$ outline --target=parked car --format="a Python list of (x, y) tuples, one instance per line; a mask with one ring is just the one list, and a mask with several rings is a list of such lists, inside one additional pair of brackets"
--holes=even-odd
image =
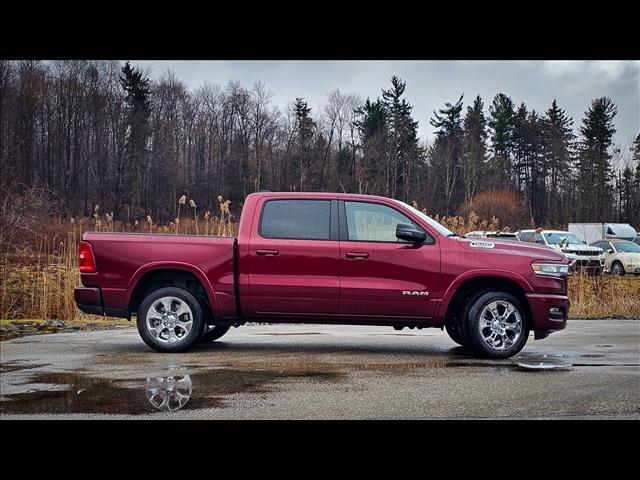
[(568, 227), (568, 231), (572, 233), (587, 243), (591, 244), (602, 239), (614, 239), (631, 240), (637, 236), (636, 229), (629, 224), (615, 223), (569, 223)]
[(590, 245), (597, 247), (602, 248), (605, 254), (605, 259), (604, 272), (609, 272), (615, 275), (622, 276), (628, 273), (632, 273), (636, 275), (640, 275), (640, 245), (630, 241), (624, 240), (603, 240), (594, 242)]
[(575, 271), (581, 268), (585, 269), (590, 273), (598, 274), (602, 273), (605, 262), (605, 255), (601, 248), (590, 246), (570, 232), (554, 230), (521, 230), (517, 232), (517, 238), (522, 242), (534, 243), (550, 247), (566, 255), (570, 262), (570, 271)]
[(532, 330), (537, 340), (566, 327), (569, 304), (567, 293), (568, 260), (563, 254), (541, 246), (496, 240), (462, 238), (404, 202), (381, 197), (351, 194), (259, 192), (246, 197), (236, 237), (109, 233), (85, 233), (79, 246), (79, 266), (83, 286), (75, 289), (75, 301), (80, 310), (88, 313), (129, 318), (135, 314), (138, 331), (146, 344), (159, 352), (185, 351), (200, 340), (213, 341), (223, 336), (232, 327), (250, 320), (271, 323), (315, 323), (385, 325), (399, 329), (432, 327), (445, 329), (455, 342), (482, 356), (499, 359), (513, 356), (523, 348)]

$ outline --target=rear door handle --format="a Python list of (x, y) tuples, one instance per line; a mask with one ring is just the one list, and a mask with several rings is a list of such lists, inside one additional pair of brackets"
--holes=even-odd
[(346, 252), (346, 258), (348, 258), (359, 259), (357, 258), (365, 259), (369, 257), (369, 254), (365, 252)]
[(280, 251), (276, 250), (259, 249), (255, 251), (257, 255), (266, 256), (276, 256), (280, 253), (278, 252)]

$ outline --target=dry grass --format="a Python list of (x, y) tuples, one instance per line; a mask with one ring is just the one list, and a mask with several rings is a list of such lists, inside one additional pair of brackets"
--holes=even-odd
[(73, 219), (52, 218), (44, 216), (38, 220), (37, 234), (31, 229), (20, 233), (11, 245), (3, 244), (3, 251), (0, 260), (0, 319), (57, 319), (66, 320), (75, 319), (96, 321), (102, 317), (87, 315), (77, 310), (74, 300), (74, 288), (81, 283), (77, 263), (78, 244), (84, 231), (117, 232), (132, 232), (165, 234), (236, 235), (238, 225), (232, 221), (228, 200), (219, 197), (219, 216), (213, 215), (208, 211), (198, 217), (195, 201), (178, 203), (184, 207), (187, 202), (193, 214), (186, 218), (178, 216), (174, 221), (157, 225), (149, 215), (146, 220), (127, 223), (115, 221), (112, 213), (101, 214), (99, 205), (95, 206), (93, 216), (89, 218)]
[(628, 275), (624, 277), (613, 277), (609, 275), (595, 276), (589, 276), (585, 274), (576, 274), (569, 277), (568, 294), (571, 300), (570, 316), (574, 318), (591, 317), (640, 317), (640, 277), (633, 277)]

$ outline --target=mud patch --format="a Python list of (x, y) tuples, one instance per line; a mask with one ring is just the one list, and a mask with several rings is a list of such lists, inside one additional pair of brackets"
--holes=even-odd
[(49, 366), (52, 364), (30, 364), (15, 362), (7, 362), (0, 365), (0, 373), (4, 373), (17, 371), (24, 370), (32, 369)]
[(302, 370), (241, 370), (218, 369), (187, 375), (174, 375), (132, 380), (95, 378), (71, 372), (36, 374), (29, 379), (27, 385), (52, 386), (56, 388), (5, 395), (0, 403), (0, 414), (50, 414), (73, 413), (116, 414), (138, 415), (164, 411), (173, 411), (184, 409), (220, 408), (225, 406), (225, 397), (239, 393), (266, 393), (274, 390), (278, 381), (293, 379), (308, 379), (312, 381), (335, 381), (339, 373)]

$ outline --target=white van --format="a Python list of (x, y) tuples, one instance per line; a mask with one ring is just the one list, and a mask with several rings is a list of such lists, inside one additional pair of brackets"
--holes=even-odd
[(633, 240), (638, 234), (635, 229), (630, 224), (614, 223), (569, 223), (568, 227), (568, 231), (572, 233), (589, 244), (604, 239), (612, 239)]

